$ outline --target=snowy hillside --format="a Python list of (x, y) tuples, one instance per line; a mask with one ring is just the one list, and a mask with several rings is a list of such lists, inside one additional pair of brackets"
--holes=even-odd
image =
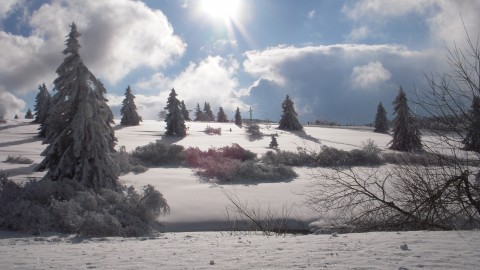
[[(140, 188), (148, 184), (153, 185), (164, 194), (171, 208), (171, 213), (161, 218), (166, 224), (166, 231), (190, 231), (223, 230), (231, 228), (225, 207), (229, 203), (219, 188), (200, 181), (191, 168), (163, 168), (152, 168), (141, 174), (130, 173), (119, 178), (122, 183)], [(117, 148), (124, 145), (129, 152), (137, 147), (159, 140), (168, 143), (173, 143), (187, 147), (198, 147), (203, 150), (213, 147), (218, 148), (236, 143), (243, 147), (260, 155), (268, 151), (270, 136), (264, 136), (261, 140), (250, 141), (244, 130), (231, 123), (209, 123), (187, 122), (188, 136), (182, 139), (163, 137), (165, 122), (146, 120), (140, 126), (128, 127), (116, 126)], [(303, 222), (305, 226), (319, 217), (303, 204), (303, 194), (315, 173), (315, 169), (295, 168), (299, 176), (290, 182), (280, 183), (265, 183), (254, 185), (226, 185), (225, 189), (236, 194), (241, 201), (260, 208), (264, 212), (269, 211), (279, 213), (287, 209), (292, 212), (287, 216), (292, 220)], [(294, 133), (278, 130), (275, 125), (260, 124), (261, 130), (264, 134), (278, 134), (279, 149), (283, 150), (296, 151), (298, 147), (306, 147), (310, 149), (318, 149), (322, 144), (348, 150), (361, 147), (362, 143), (368, 139), (374, 140), (380, 148), (385, 149), (386, 144), (391, 140), (389, 135), (379, 134), (366, 130), (357, 130), (334, 128), (306, 127), (303, 133)], [(9, 122), (1, 127), (0, 160), (4, 161), (9, 155), (26, 157), (33, 160), (35, 164), (23, 164), (0, 163), (0, 169), (7, 171), (11, 179), (18, 181), (25, 181), (32, 177), (41, 177), (44, 173), (35, 173), (31, 170), (43, 159), (40, 155), (45, 146), (35, 137), (38, 126), (24, 123), (20, 120)], [(222, 129), (222, 135), (208, 135), (203, 132), (207, 126)]]
[[(226, 210), (227, 199), (219, 187), (200, 181), (192, 169), (183, 167), (152, 168), (141, 174), (130, 173), (119, 178), (122, 183), (142, 187), (148, 184), (153, 185), (163, 193), (171, 207), (171, 213), (160, 218), (165, 222), (167, 233), (151, 238), (108, 238), (84, 239), (73, 236), (56, 234), (34, 237), (12, 232), (0, 232), (0, 258), (4, 269), (63, 268), (75, 269), (94, 268), (134, 269), (191, 269), (279, 269), (312, 269), (329, 268), (336, 269), (357, 268), (380, 269), (411, 269), (415, 268), (436, 269), (476, 269), (479, 265), (480, 232), (476, 231), (444, 232), (417, 232), (309, 235), (305, 236), (265, 236), (250, 234), (232, 234), (224, 231), (232, 230), (231, 218)], [(221, 147), (237, 143), (247, 149), (259, 154), (265, 154), (271, 137), (267, 136), (260, 140), (250, 141), (243, 130), (232, 124), (187, 122), (188, 136), (182, 139), (163, 138), (164, 122), (144, 121), (139, 127), (116, 127), (117, 147), (126, 146), (128, 151), (157, 140), (181, 145), (198, 147), (205, 150), (211, 147)], [(302, 204), (304, 200), (303, 195), (315, 173), (315, 169), (295, 168), (298, 177), (289, 182), (248, 185), (224, 185), (225, 190), (236, 194), (240, 200), (263, 211), (282, 213), (288, 208), (290, 220), (306, 224), (321, 217)], [(296, 134), (277, 130), (274, 125), (270, 126), (261, 124), (261, 131), (266, 134), (278, 133), (279, 149), (295, 151), (299, 146), (317, 150), (322, 144), (346, 150), (358, 148), (368, 139), (372, 139), (383, 151), (391, 139), (389, 135), (377, 134), (365, 129), (350, 129), (315, 127), (305, 127), (305, 132)], [(20, 156), (34, 160), (34, 164), (16, 164), (0, 162), (0, 169), (7, 171), (10, 177), (19, 183), (33, 177), (41, 177), (44, 173), (33, 173), (32, 169), (43, 159), (40, 155), (45, 146), (35, 137), (38, 126), (24, 123), (18, 120), (0, 126), (0, 160), (4, 161), (9, 156)], [(203, 131), (207, 125), (222, 129), (222, 135), (208, 136)]]

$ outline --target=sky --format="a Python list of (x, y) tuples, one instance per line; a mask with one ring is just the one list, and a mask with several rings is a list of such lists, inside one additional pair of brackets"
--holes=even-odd
[(330, 0), (127, 0), (1, 0), (0, 5), (0, 113), (8, 119), (17, 114), (22, 117), (29, 108), (33, 108), (39, 84), (45, 83), (52, 94), (56, 68), (62, 63), (65, 56), (61, 53), (72, 22), (76, 24), (80, 33), (80, 54), (85, 64), (105, 85), (110, 106), (117, 118), (127, 85), (131, 86), (139, 113), (145, 119), (155, 119), (164, 106), (171, 89), (175, 88), (179, 99), (185, 101), (188, 109), (193, 110), (197, 103), (209, 102), (215, 114), (221, 105), (232, 119), (235, 108), (239, 107), (244, 118), (248, 118), (251, 107), (255, 118), (277, 121), (281, 118), (281, 104), (287, 94), (291, 97), (301, 121), (329, 120), (345, 124), (361, 124), (373, 122), (379, 101), (384, 105), (390, 119), (393, 112), (392, 103), (400, 85), (411, 97), (426, 86), (425, 74), (440, 74), (452, 72), (446, 58), (448, 49), (455, 44), (462, 49), (465, 44), (465, 29), (475, 41), (480, 32), (480, 0), (354, 0), (350, 1)]

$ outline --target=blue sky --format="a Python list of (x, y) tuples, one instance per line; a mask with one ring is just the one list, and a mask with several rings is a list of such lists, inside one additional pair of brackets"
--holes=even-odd
[(281, 113), (281, 103), (287, 94), (291, 95), (302, 122), (320, 119), (349, 123), (367, 123), (373, 121), (378, 103), (382, 102), (391, 116), (392, 110), (391, 103), (400, 84), (408, 92), (420, 91), (425, 83), (424, 74), (449, 72), (445, 48), (465, 43), (465, 34), (462, 18), (466, 28), (474, 38), (478, 37), (480, 21), (480, 1), (462, 0), (404, 0), (400, 1), (380, 0), (341, 1), (337, 0), (228, 0), (147, 0), (143, 1), (119, 0), (114, 1), (100, 0), (5, 0), (0, 3), (0, 111), (8, 118), (32, 108), (38, 85), (45, 82), (51, 91), (56, 69), (64, 57), (61, 53), (71, 22), (75, 21), (81, 34), (81, 55), (86, 65), (106, 86), (112, 110), (117, 115), (127, 84), (133, 88), (139, 113), (146, 119), (153, 119), (164, 106), (169, 90), (173, 87), (191, 110), (198, 103), (210, 102), (215, 113), (221, 105), (232, 118), (235, 107), (239, 106), (245, 118), (250, 106), (254, 111), (254, 117), (278, 120)]

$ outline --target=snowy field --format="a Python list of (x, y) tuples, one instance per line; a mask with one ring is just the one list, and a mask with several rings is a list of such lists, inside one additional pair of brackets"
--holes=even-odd
[[(151, 238), (125, 238), (78, 239), (73, 236), (50, 235), (35, 237), (9, 232), (0, 232), (0, 269), (111, 269), (279, 269), (321, 269), (325, 268), (342, 269), (348, 268), (369, 269), (480, 269), (480, 231), (442, 232), (418, 232), (349, 234), (270, 237), (249, 234), (233, 235), (223, 231), (231, 229), (225, 208), (228, 202), (219, 187), (202, 182), (190, 168), (150, 168), (146, 173), (136, 175), (131, 173), (120, 177), (122, 183), (140, 188), (148, 184), (153, 185), (165, 196), (171, 208), (171, 214), (159, 218), (165, 222), (167, 233)], [(233, 124), (187, 122), (188, 136), (181, 139), (163, 138), (164, 122), (144, 121), (139, 127), (116, 127), (117, 147), (125, 145), (129, 152), (136, 147), (160, 140), (185, 146), (194, 146), (205, 150), (211, 147), (223, 147), (235, 143), (260, 155), (268, 151), (269, 135), (258, 141), (249, 141), (244, 131)], [(289, 182), (251, 185), (225, 185), (227, 191), (236, 193), (239, 199), (262, 209), (280, 212), (286, 208), (291, 209), (290, 218), (307, 224), (320, 217), (303, 204), (303, 195), (315, 173), (315, 169), (297, 168), (298, 177)], [(6, 171), (11, 179), (22, 183), (32, 177), (41, 177), (44, 173), (35, 173), (31, 170), (42, 160), (40, 154), (45, 147), (35, 136), (38, 126), (23, 123), (21, 119), (0, 125), (0, 169)], [(261, 131), (266, 134), (278, 133), (279, 149), (295, 151), (299, 146), (317, 150), (323, 145), (349, 150), (361, 147), (363, 142), (370, 138), (384, 151), (391, 137), (387, 135), (374, 133), (367, 129), (357, 129), (306, 127), (303, 134), (295, 134), (277, 130), (274, 125), (270, 126), (261, 124)], [(2, 162), (10, 155), (33, 159), (34, 164), (14, 164)], [(208, 136), (203, 131), (207, 125), (222, 128), (222, 136)]]
[(235, 235), (223, 232), (169, 233), (149, 238), (106, 238), (80, 239), (73, 236), (63, 236), (55, 235), (35, 237), (8, 232), (0, 232), (0, 256), (2, 269), (480, 269), (480, 233), (469, 231), (445, 232), (420, 232), (378, 232), (357, 234), (319, 235), (269, 237), (249, 234)]

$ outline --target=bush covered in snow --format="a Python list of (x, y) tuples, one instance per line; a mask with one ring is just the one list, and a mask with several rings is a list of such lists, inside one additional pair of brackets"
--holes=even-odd
[(221, 135), (221, 128), (214, 128), (210, 126), (207, 125), (207, 126), (204, 131), (205, 134), (210, 135)]
[(54, 182), (47, 180), (32, 180), (22, 186), (8, 179), (5, 173), (0, 171), (0, 224), (0, 228), (5, 229), (17, 230), (37, 234), (47, 231), (56, 231), (66, 233), (75, 233), (87, 236), (139, 236), (149, 234), (160, 229), (160, 225), (157, 220), (158, 216), (169, 211), (169, 207), (163, 195), (151, 186), (146, 186), (142, 193), (137, 193), (132, 186), (121, 191), (116, 191), (109, 189), (88, 189), (76, 181), (66, 179)]
[(297, 152), (277, 150), (279, 151), (269, 151), (265, 153), (262, 157), (262, 161), (267, 164), (278, 165), (280, 164), (290, 166), (314, 166), (314, 159), (312, 155), (308, 153), (303, 149), (299, 148)]
[(269, 151), (262, 157), (262, 161), (267, 164), (272, 164), (276, 165), (281, 164), (289, 166), (302, 166), (325, 167), (361, 166), (371, 166), (384, 164), (377, 148), (372, 145), (368, 145), (360, 149), (356, 149), (349, 151), (342, 150), (327, 146), (323, 146), (319, 152), (309, 152), (303, 148), (298, 148), (298, 152), (284, 151)]
[(142, 164), (146, 166), (178, 165), (183, 161), (183, 157), (182, 153), (185, 147), (178, 145), (173, 144), (169, 145), (158, 141), (154, 143), (150, 143), (147, 145), (138, 147), (132, 151), (131, 156), (136, 159)]
[(25, 157), (19, 156), (11, 156), (9, 155), (5, 161), (5, 162), (9, 163), (26, 164), (31, 164), (35, 162), (31, 159)]
[(229, 181), (255, 182), (280, 182), (290, 180), (298, 176), (291, 167), (280, 164), (276, 165), (264, 164), (251, 161), (238, 163), (227, 175), (224, 180)]
[(331, 167), (354, 166), (367, 166), (380, 165), (383, 163), (380, 155), (376, 152), (369, 151), (361, 149), (354, 149), (350, 151), (347, 151), (334, 148), (333, 147), (323, 146), (320, 152), (316, 153), (314, 157), (315, 159), (315, 165), (321, 167)]

